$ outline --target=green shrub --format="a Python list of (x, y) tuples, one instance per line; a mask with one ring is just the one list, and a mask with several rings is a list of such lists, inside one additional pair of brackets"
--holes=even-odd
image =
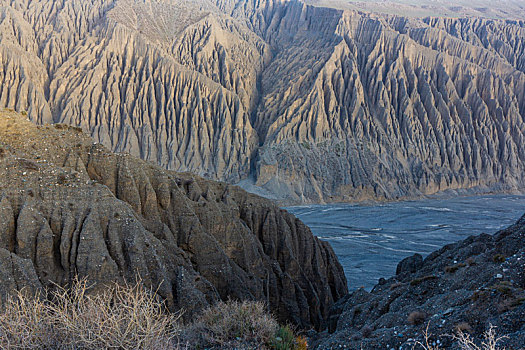
[(295, 349), (295, 336), (293, 330), (288, 326), (280, 327), (277, 332), (272, 342), (272, 349), (279, 350), (291, 350)]

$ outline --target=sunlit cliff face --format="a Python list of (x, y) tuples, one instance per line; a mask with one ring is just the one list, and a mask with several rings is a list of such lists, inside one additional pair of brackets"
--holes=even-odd
[(307, 3), (317, 6), (324, 6), (345, 9), (360, 10), (364, 11), (415, 17), (439, 16), (455, 18), (462, 17), (478, 17), (490, 19), (517, 20), (523, 20), (525, 13), (525, 6), (521, 0), (498, 0), (494, 1), (482, 0), (474, 0), (470, 1), (462, 0), (457, 1), (449, 0), (390, 0), (386, 1), (372, 0), (306, 0)]
[(27, 112), (30, 119), (38, 123), (61, 122), (81, 127), (111, 150), (136, 155), (170, 169), (191, 172), (210, 178), (235, 183), (245, 179), (286, 202), (318, 202), (415, 197), (449, 189), (471, 189), (486, 191), (513, 190), (523, 188), (525, 129), (522, 124), (525, 113), (525, 31), (521, 23), (469, 18), (408, 18), (308, 6), (299, 1), (189, 1), (67, 0), (60, 4), (50, 1), (1, 1), (0, 74), (0, 105)]

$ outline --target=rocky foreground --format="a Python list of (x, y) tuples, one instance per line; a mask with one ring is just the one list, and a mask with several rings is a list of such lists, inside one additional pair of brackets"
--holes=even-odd
[(483, 334), (492, 325), (496, 327), (496, 333), (500, 336), (508, 336), (499, 344), (507, 349), (522, 349), (525, 344), (525, 215), (514, 225), (491, 236), (487, 234), (471, 237), (461, 242), (448, 245), (424, 258), (415, 255), (400, 262), (395, 277), (380, 280), (370, 293), (360, 289), (343, 298), (332, 310), (330, 327), (333, 334), (324, 334), (316, 342), (316, 349), (389, 349), (412, 349), (416, 340), (424, 343), (423, 335), (428, 326), (431, 344), (437, 345), (441, 349), (456, 349), (457, 345), (451, 337), (458, 329), (479, 339), (483, 339)]
[(155, 288), (173, 310), (183, 309), (186, 319), (218, 300), (236, 299), (264, 301), (281, 321), (291, 322), (301, 327), (322, 327), (332, 305), (347, 292), (346, 280), (341, 267), (330, 246), (314, 237), (308, 228), (293, 216), (266, 200), (247, 193), (237, 187), (205, 180), (193, 175), (175, 173), (128, 155), (114, 154), (84, 135), (80, 129), (63, 125), (37, 126), (14, 112), (0, 111), (0, 298), (4, 302), (8, 293), (16, 289), (36, 290), (42, 287), (52, 288), (55, 284), (67, 286), (76, 276), (87, 277), (99, 286), (112, 281), (134, 280), (138, 275), (147, 286)]

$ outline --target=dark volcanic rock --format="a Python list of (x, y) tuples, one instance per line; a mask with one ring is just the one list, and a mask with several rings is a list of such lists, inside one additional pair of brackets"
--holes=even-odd
[(333, 303), (347, 292), (346, 282), (342, 269), (329, 245), (316, 239), (307, 227), (293, 216), (270, 202), (226, 184), (208, 181), (189, 174), (178, 174), (130, 156), (110, 153), (102, 145), (94, 143), (79, 130), (61, 125), (38, 127), (12, 113), (0, 112), (0, 142), (3, 156), (0, 160), (0, 294), (4, 300), (9, 291), (25, 287), (33, 290), (43, 286), (52, 288), (54, 283), (66, 286), (77, 274), (101, 285), (111, 281), (133, 280), (138, 274), (148, 286), (157, 287), (172, 309), (184, 309), (187, 317), (218, 299), (245, 299), (266, 301), (280, 320), (292, 322), (302, 327), (321, 327)]
[(423, 260), (416, 256), (403, 260), (398, 267), (398, 275), (387, 280), (383, 280), (369, 293), (360, 289), (341, 300), (334, 306), (330, 317), (332, 334), (323, 334), (317, 344), (318, 349), (348, 348), (353, 349), (383, 349), (388, 347), (398, 349), (411, 349), (415, 340), (421, 341), (427, 325), (432, 341), (439, 342), (441, 349), (455, 349), (457, 345), (450, 336), (459, 327), (470, 332), (478, 340), (491, 325), (496, 326), (496, 334), (509, 336), (500, 344), (508, 349), (521, 349), (525, 342), (525, 215), (515, 225), (492, 236), (485, 234), (471, 237), (459, 243), (448, 245), (430, 255)]
[(423, 263), (423, 257), (419, 254), (414, 254), (413, 256), (403, 259), (398, 265), (396, 269), (396, 275), (400, 275), (404, 273), (415, 273), (418, 269), (422, 267)]

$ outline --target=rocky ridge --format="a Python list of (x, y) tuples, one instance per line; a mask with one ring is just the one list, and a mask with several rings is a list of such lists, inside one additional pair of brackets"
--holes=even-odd
[(525, 15), (525, 5), (519, 0), (438, 0), (367, 0), (363, 1), (357, 0), (305, 0), (305, 2), (312, 5), (356, 10), (375, 13), (393, 14), (420, 18), (429, 16), (458, 18), (459, 17), (474, 17), (491, 19), (514, 20), (522, 20)]
[(525, 339), (525, 215), (514, 225), (493, 235), (484, 234), (470, 237), (464, 241), (448, 245), (424, 258), (417, 254), (400, 262), (395, 276), (388, 279), (381, 279), (371, 292), (360, 289), (345, 297), (333, 307), (331, 318), (331, 334), (325, 334), (318, 339), (315, 348), (320, 349), (377, 349), (382, 348), (405, 349), (420, 348), (415, 342), (425, 343), (423, 336), (427, 329), (430, 336), (429, 343), (442, 349), (460, 349), (452, 336), (458, 329), (470, 335), (479, 343), (490, 326), (494, 326), (498, 336), (504, 337), (498, 348), (522, 350)]
[(47, 1), (1, 0), (0, 5), (0, 105), (28, 113), (29, 118), (38, 123), (64, 123), (81, 127), (112, 151), (129, 153), (178, 171), (190, 171), (208, 178), (236, 183), (246, 179), (285, 202), (322, 202), (415, 197), (447, 190), (508, 191), (523, 189), (525, 114), (525, 31), (523, 21), (474, 18), (414, 18), (392, 15), (379, 15), (310, 6), (300, 1), (176, 0), (73, 0)]
[(155, 288), (173, 310), (183, 309), (187, 318), (219, 299), (264, 300), (279, 319), (305, 327), (323, 328), (330, 306), (347, 292), (346, 280), (342, 269), (329, 245), (315, 238), (307, 227), (297, 219), (269, 201), (247, 193), (238, 187), (206, 180), (190, 174), (175, 173), (128, 155), (114, 154), (82, 133), (81, 129), (62, 124), (37, 126), (14, 112), (2, 111), (0, 117), (0, 298), (5, 301), (6, 295), (16, 289), (35, 290), (42, 287), (53, 288), (54, 284), (67, 285), (77, 276), (86, 277), (98, 286), (111, 281), (133, 281), (138, 275), (147, 286)]

